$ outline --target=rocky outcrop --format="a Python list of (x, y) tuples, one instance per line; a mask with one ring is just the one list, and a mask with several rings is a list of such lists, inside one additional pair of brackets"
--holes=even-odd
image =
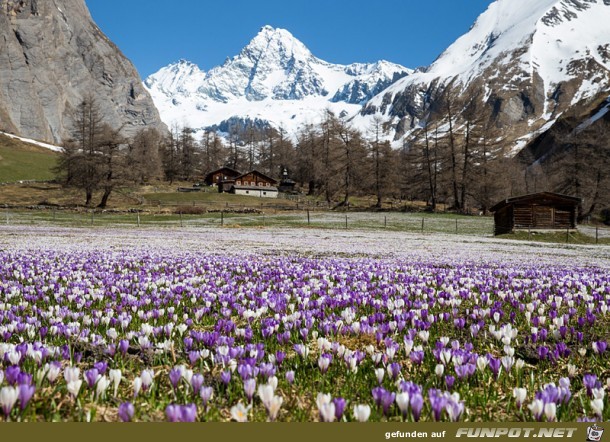
[(96, 99), (105, 121), (115, 128), (121, 128), (124, 135), (129, 136), (144, 127), (154, 127), (166, 130), (148, 93), (142, 85), (140, 77), (133, 65), (94, 23), (83, 0), (0, 0), (0, 129), (26, 137), (52, 143), (60, 143), (70, 136), (73, 111), (83, 99), (90, 94)]

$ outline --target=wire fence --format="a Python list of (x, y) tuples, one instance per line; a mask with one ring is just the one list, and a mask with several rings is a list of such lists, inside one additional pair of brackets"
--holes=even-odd
[[(340, 230), (380, 230), (428, 233), (436, 233), (490, 237), (494, 237), (494, 222), (492, 217), (392, 212), (341, 212), (304, 209), (277, 213), (272, 211), (248, 212), (244, 213), (233, 211), (229, 210), (209, 211), (202, 213), (191, 213), (179, 211), (167, 213), (158, 213), (143, 211), (121, 212), (121, 213), (97, 211), (36, 210), (22, 211), (5, 209), (0, 220), (0, 226), (5, 225), (35, 225), (79, 227), (136, 227), (140, 228), (153, 227), (191, 228), (202, 227), (243, 227), (314, 228)], [(610, 229), (587, 226), (578, 231), (553, 232), (555, 242), (578, 243), (610, 243)], [(541, 232), (523, 231), (516, 235), (517, 239), (536, 240), (541, 238)]]
[(81, 227), (92, 226), (130, 226), (134, 227), (163, 226), (181, 227), (185, 228), (203, 226), (234, 227), (293, 227), (353, 230), (359, 229), (374, 230), (382, 229), (399, 231), (452, 233), (489, 236), (493, 235), (493, 219), (485, 217), (458, 217), (447, 215), (426, 215), (410, 213), (385, 212), (339, 212), (296, 209), (289, 212), (259, 212), (241, 213), (230, 209), (225, 211), (198, 213), (177, 212), (165, 213), (135, 212), (119, 213), (92, 211), (37, 210), (25, 211), (5, 210), (0, 219), (0, 225), (57, 225)]

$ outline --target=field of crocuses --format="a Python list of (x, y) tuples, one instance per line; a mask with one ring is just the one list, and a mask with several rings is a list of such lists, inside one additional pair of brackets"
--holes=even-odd
[(8, 421), (459, 421), (537, 421), (598, 420), (610, 418), (607, 395), (610, 384), (610, 348), (610, 247), (521, 244), (484, 238), (387, 232), (260, 229), (89, 229), (10, 227), (0, 229), (0, 420)]

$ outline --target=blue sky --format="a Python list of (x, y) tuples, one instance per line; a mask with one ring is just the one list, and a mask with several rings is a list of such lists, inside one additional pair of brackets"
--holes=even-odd
[(269, 25), (287, 29), (307, 46), (315, 56), (333, 63), (371, 62), (384, 59), (412, 68), (428, 65), (451, 43), (470, 28), (477, 16), (485, 10), (492, 0), (283, 0), (234, 0), (230, 1), (210, 0), (184, 0), (177, 2), (161, 0), (86, 0), (92, 15), (98, 25), (134, 63), (144, 78), (165, 65), (183, 58), (194, 62), (206, 70), (223, 63), (226, 58), (237, 54), (257, 33), (262, 26)]

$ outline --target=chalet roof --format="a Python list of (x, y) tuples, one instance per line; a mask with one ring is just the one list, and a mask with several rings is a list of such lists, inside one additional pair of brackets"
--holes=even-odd
[(555, 204), (571, 205), (576, 206), (581, 202), (581, 198), (552, 192), (541, 192), (539, 193), (531, 194), (514, 197), (509, 198), (499, 202), (490, 209), (493, 213), (509, 205), (514, 204), (533, 203), (550, 205)]
[(252, 170), (252, 171), (242, 174), (236, 177), (235, 179), (238, 180), (250, 174), (254, 174), (258, 175), (264, 179), (265, 179), (271, 182), (277, 183), (278, 181), (256, 170)]
[(210, 176), (220, 172), (224, 172), (228, 175), (235, 176), (240, 176), (242, 173), (231, 168), (227, 167), (222, 167), (218, 169), (210, 172), (206, 175), (206, 178)]

